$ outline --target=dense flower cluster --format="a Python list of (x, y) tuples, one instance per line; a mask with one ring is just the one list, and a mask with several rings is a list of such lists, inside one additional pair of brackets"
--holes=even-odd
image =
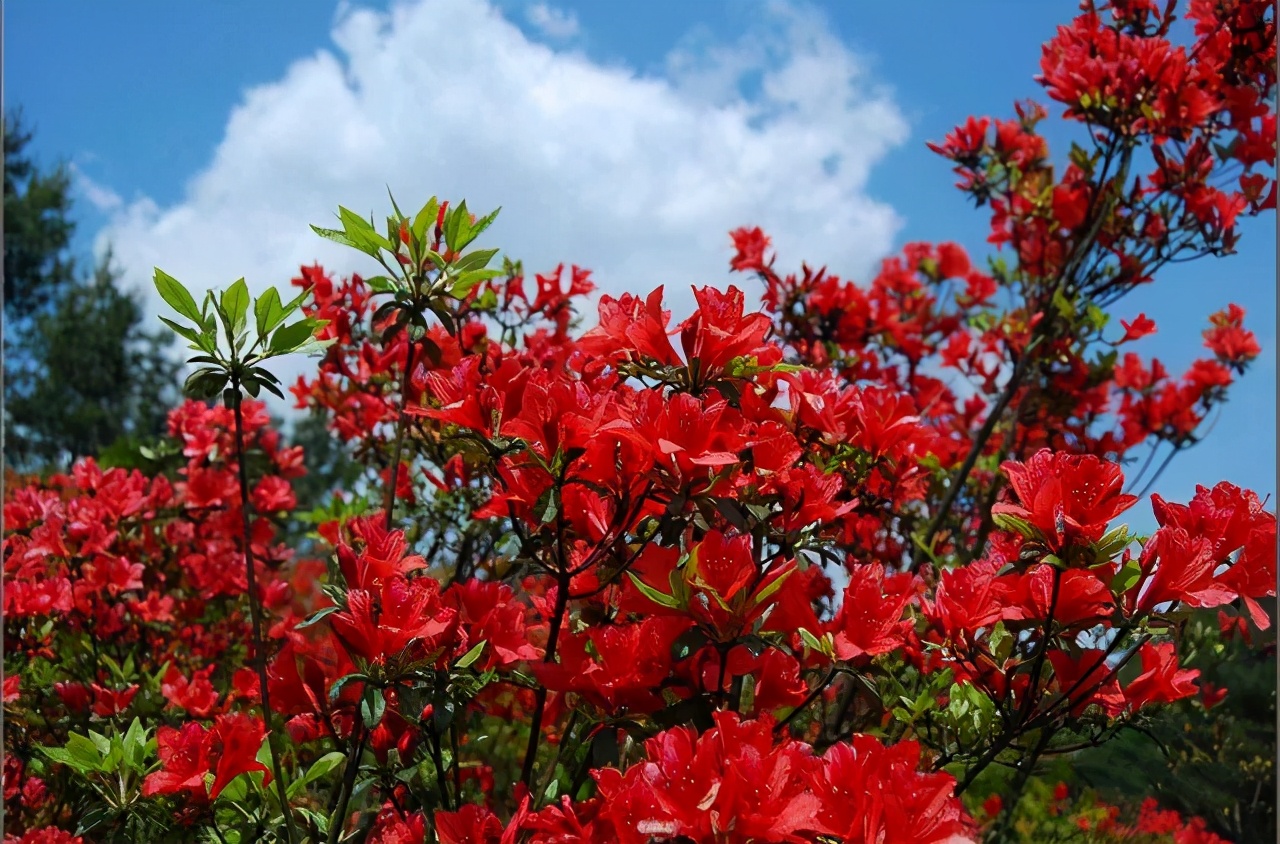
[[(159, 757), (185, 774), (157, 772), (147, 777), (143, 793), (205, 792), (204, 773), (217, 769), (214, 798), (226, 780), (254, 767), (264, 725), (238, 709), (258, 697), (257, 682), (245, 659), (249, 638), (243, 601), (246, 589), (244, 561), (236, 541), (242, 518), (230, 413), (190, 401), (169, 415), (169, 472), (152, 476), (122, 468), (102, 469), (91, 459), (80, 460), (67, 475), (54, 475), (39, 483), (9, 484), (4, 509), (4, 601), (6, 652), (6, 721), (5, 796), (7, 819), (20, 828), (25, 818), (39, 817), (53, 806), (45, 778), (28, 772), (34, 748), (86, 727), (144, 714), (179, 723), (186, 717), (218, 721), (212, 732), (195, 722), (159, 729)], [(261, 599), (281, 613), (306, 596), (293, 594), (284, 575), (308, 570), (280, 540), (271, 516), (290, 512), (297, 506), (288, 480), (301, 474), (301, 449), (284, 446), (259, 402), (245, 402), (245, 436), (249, 455), (262, 466), (250, 498), (258, 515), (250, 525)], [(225, 735), (253, 746), (227, 745)]]
[[(317, 230), (377, 258), (391, 275), (337, 280), (313, 266), (294, 279), (308, 321), (279, 330), (327, 343), (316, 374), (292, 385), (298, 405), (321, 413), (365, 473), (313, 514), (293, 513), (302, 453), (282, 446), (259, 402), (239, 398), (239, 359), (219, 408), (192, 401), (172, 413), (169, 438), (147, 454), (147, 472), (78, 462), (70, 475), (9, 486), (5, 506), (5, 799), (21, 844), (121, 834), (137, 841), (231, 829), (240, 841), (507, 842), (958, 842), (1008, 822), (998, 803), (966, 808), (962, 799), (998, 762), (1030, 773), (1040, 757), (1107, 739), (1157, 706), (1192, 698), (1220, 700), (1180, 651), (1186, 614), (1211, 609), (1235, 632), (1270, 626), (1259, 600), (1276, 595), (1276, 520), (1254, 493), (1223, 482), (1181, 504), (1150, 496), (1158, 530), (1141, 538), (1116, 522), (1146, 497), (1123, 468), (1144, 449), (1178, 452), (1198, 440), (1201, 423), (1261, 348), (1235, 305), (1211, 317), (1204, 357), (1179, 378), (1120, 348), (1156, 330), (1142, 314), (1114, 330), (1104, 309), (1171, 260), (1228, 252), (1238, 217), (1274, 207), (1274, 184), (1262, 172), (1274, 154), (1273, 63), (1243, 55), (1275, 40), (1272, 14), (1256, 2), (1192, 3), (1196, 44), (1174, 47), (1167, 12), (1134, 0), (1083, 13), (1045, 46), (1042, 85), (1091, 134), (1060, 176), (1036, 127), (1048, 111), (1029, 104), (1014, 122), (973, 118), (936, 148), (955, 163), (963, 189), (992, 210), (992, 244), (1011, 247), (1015, 261), (980, 271), (957, 244), (910, 244), (864, 287), (811, 267), (781, 275), (761, 229), (735, 230), (732, 268), (763, 281), (763, 310), (738, 286), (695, 288), (696, 311), (674, 325), (661, 289), (599, 298), (595, 326), (579, 331), (577, 307), (594, 284), (578, 266), (526, 279), (522, 266), (467, 247), (492, 220), (432, 199), (416, 216), (392, 215), (385, 235), (343, 208), (343, 231)], [(252, 305), (261, 340), (285, 313), (275, 292)], [(1136, 822), (1148, 834), (1190, 839), (1152, 806)], [(247, 292), (218, 302), (226, 324), (248, 324)], [(161, 293), (199, 327), (206, 316), (172, 284)], [(280, 540), (286, 524), (309, 529), (300, 554)], [(1244, 170), (1236, 186), (1212, 186), (1229, 164)], [(1157, 169), (1137, 175), (1142, 147)]]

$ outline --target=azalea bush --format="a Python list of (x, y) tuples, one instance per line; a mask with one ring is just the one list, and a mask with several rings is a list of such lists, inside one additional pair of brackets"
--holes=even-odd
[[(242, 280), (201, 300), (157, 269), (167, 322), (194, 350), (187, 402), (170, 414), (168, 436), (114, 468), (85, 457), (66, 475), (10, 481), (4, 503), (5, 831), (22, 844), (84, 841), (333, 842), (931, 842), (988, 840), (1219, 841), (1209, 824), (1150, 803), (1130, 818), (1086, 795), (1054, 792), (1037, 773), (1047, 763), (1111, 741), (1179, 701), (1206, 709), (1222, 697), (1193, 667), (1187, 618), (1208, 608), (1242, 631), (1267, 630), (1276, 577), (1276, 520), (1256, 494), (1223, 481), (1179, 502), (1145, 494), (1171, 456), (1191, 446), (1261, 347), (1232, 304), (1209, 316), (1202, 357), (1179, 375), (1134, 350), (1157, 326), (1122, 301), (1169, 263), (1231, 253), (1239, 219), (1275, 209), (1275, 35), (1273, 6), (1254, 0), (1193, 0), (1189, 44), (1174, 44), (1175, 5), (1132, 0), (1086, 10), (1044, 46), (1040, 83), (1053, 108), (1020, 103), (1015, 119), (971, 118), (933, 148), (952, 162), (963, 190), (990, 216), (994, 255), (983, 270), (957, 244), (909, 244), (864, 285), (807, 265), (784, 270), (761, 229), (732, 232), (734, 285), (695, 288), (696, 311), (673, 326), (662, 289), (599, 298), (589, 321), (590, 272), (574, 266), (534, 275), (477, 242), (496, 219), (435, 198), (406, 215), (393, 203), (384, 227), (342, 208), (338, 228), (315, 230), (366, 255), (371, 275), (342, 278), (305, 266), (287, 302), (273, 288), (254, 300)], [(300, 407), (320, 412), (363, 472), (309, 513), (296, 506), (305, 455), (281, 441), (260, 397), (286, 394), (271, 361), (299, 351), (319, 354), (318, 370), (287, 388)], [(1040, 129), (1052, 113), (1081, 137), (1056, 164)], [(1150, 508), (1158, 527), (1148, 536), (1125, 527), (1135, 508)]]

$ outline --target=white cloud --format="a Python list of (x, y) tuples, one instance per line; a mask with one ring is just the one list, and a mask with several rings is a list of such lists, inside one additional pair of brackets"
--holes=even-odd
[(736, 284), (758, 294), (754, 279), (728, 276), (729, 230), (748, 223), (765, 227), (789, 267), (805, 260), (863, 279), (890, 247), (901, 222), (890, 207), (866, 195), (867, 174), (886, 152), (906, 138), (907, 124), (890, 97), (867, 80), (859, 58), (833, 37), (817, 12), (774, 3), (737, 44), (684, 45), (672, 54), (664, 77), (650, 77), (531, 41), (486, 0), (423, 0), (399, 3), (387, 13), (345, 7), (333, 27), (337, 53), (324, 50), (294, 63), (281, 79), (250, 89), (230, 116), (212, 161), (189, 181), (182, 200), (165, 207), (145, 198), (116, 207), (98, 243), (111, 243), (129, 278), (148, 279), (156, 265), (196, 288), (221, 287), (244, 275), (256, 294), (272, 283), (284, 289), (301, 265), (318, 260), (333, 272), (373, 272), (368, 259), (314, 236), (307, 224), (330, 225), (338, 203), (380, 219), (388, 209), (388, 186), (404, 208), (437, 194), (481, 211), (504, 206), (486, 241), (523, 260), (530, 273), (573, 262), (590, 268), (603, 291), (646, 291), (665, 283), (674, 311), (688, 313), (690, 284)]
[(74, 162), (68, 165), (73, 178), (74, 185), (87, 201), (99, 211), (104, 212), (113, 212), (123, 207), (124, 203), (120, 195), (108, 187), (92, 179), (85, 174)]
[(574, 13), (552, 7), (545, 3), (539, 2), (529, 6), (525, 13), (526, 20), (548, 38), (559, 40), (568, 40), (579, 34), (580, 26), (577, 18)]

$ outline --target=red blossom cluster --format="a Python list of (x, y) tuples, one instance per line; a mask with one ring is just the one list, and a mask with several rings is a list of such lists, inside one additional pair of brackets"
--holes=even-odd
[[(1174, 380), (1159, 362), (1116, 350), (1156, 330), (1144, 315), (1110, 330), (1106, 308), (1170, 260), (1229, 251), (1236, 217), (1274, 207), (1274, 186), (1261, 173), (1274, 149), (1273, 62), (1244, 55), (1274, 41), (1273, 17), (1257, 2), (1193, 2), (1194, 45), (1172, 45), (1167, 11), (1136, 0), (1086, 11), (1045, 46), (1042, 84), (1090, 134), (1059, 177), (1037, 127), (1048, 111), (1025, 105), (1014, 122), (973, 118), (935, 148), (955, 163), (963, 189), (992, 210), (992, 244), (1012, 247), (1014, 262), (979, 270), (957, 244), (910, 244), (865, 286), (816, 269), (780, 275), (762, 229), (735, 230), (732, 267), (763, 282), (763, 312), (747, 290), (695, 288), (696, 311), (673, 326), (662, 291), (600, 297), (596, 325), (579, 331), (576, 307), (594, 284), (580, 267), (536, 276), (530, 292), (519, 264), (487, 269), (496, 251), (465, 249), (490, 220), (433, 200), (415, 217), (389, 217), (386, 236), (343, 208), (344, 231), (317, 230), (377, 258), (392, 275), (338, 280), (311, 266), (294, 281), (326, 347), (317, 372), (291, 387), (299, 406), (319, 412), (365, 473), (314, 514), (300, 515), (291, 485), (303, 458), (268, 426), (264, 407), (228, 388), (225, 408), (186, 403), (145, 473), (80, 461), (69, 475), (7, 487), (5, 506), (5, 796), (21, 844), (77, 840), (67, 794), (96, 807), (87, 825), (159, 841), (155, 828), (269, 830), (273, 840), (419, 842), (949, 842), (981, 834), (961, 799), (997, 762), (1030, 772), (1040, 756), (1107, 738), (1151, 708), (1198, 695), (1207, 708), (1222, 697), (1185, 664), (1181, 623), (1191, 610), (1214, 609), (1233, 633), (1270, 626), (1259, 600), (1276, 594), (1276, 521), (1255, 494), (1222, 482), (1182, 505), (1151, 496), (1158, 530), (1140, 538), (1116, 522), (1143, 498), (1123, 469), (1141, 447), (1182, 450), (1260, 349), (1236, 305), (1214, 316), (1203, 340), (1211, 355)], [(1144, 835), (1174, 832), (1154, 808), (1137, 821)], [(299, 554), (280, 539), (288, 523), (311, 529)], [(1229, 163), (1246, 171), (1237, 187), (1212, 186)], [(259, 324), (269, 323), (279, 296), (253, 304)], [(250, 644), (264, 614), (260, 653)]]
[[(714, 726), (700, 735), (691, 728), (675, 728), (647, 741), (644, 759), (623, 773), (611, 768), (595, 772), (599, 796), (579, 805), (566, 800), (532, 813), (525, 802), (510, 823), (504, 825), (493, 813), (472, 805), (454, 813), (436, 813), (435, 824), (442, 844), (498, 844), (524, 832), (526, 841), (542, 844), (616, 840), (625, 844), (644, 844), (656, 838), (725, 842), (805, 842), (826, 835), (851, 844), (867, 842), (932, 844), (951, 840), (967, 829), (959, 806), (948, 797), (954, 782), (944, 774), (918, 774), (919, 747), (909, 741), (887, 748), (868, 736), (835, 745), (819, 758), (808, 744), (789, 739), (777, 744), (768, 718), (745, 722), (733, 713), (717, 713)], [(868, 801), (865, 795), (882, 792), (880, 800)]]

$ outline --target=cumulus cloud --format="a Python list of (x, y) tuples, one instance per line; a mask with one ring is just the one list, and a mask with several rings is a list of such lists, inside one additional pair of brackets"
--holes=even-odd
[(92, 179), (80, 168), (73, 162), (69, 167), (73, 180), (74, 185), (80, 194), (96, 209), (101, 212), (113, 212), (123, 207), (124, 202), (120, 195), (110, 188)]
[(546, 37), (558, 40), (567, 40), (576, 36), (579, 32), (580, 26), (575, 14), (549, 6), (545, 3), (538, 2), (527, 8), (525, 15), (526, 20)]
[[(110, 224), (99, 234), (132, 279), (148, 279), (156, 265), (195, 288), (222, 287), (244, 275), (256, 294), (272, 283), (284, 289), (301, 265), (318, 261), (334, 272), (373, 272), (369, 259), (317, 238), (307, 224), (330, 226), (338, 203), (379, 219), (389, 210), (388, 187), (404, 208), (437, 194), (481, 211), (504, 207), (485, 243), (524, 261), (527, 272), (544, 271), (561, 262), (589, 267), (605, 292), (647, 291), (662, 283), (677, 314), (691, 309), (690, 284), (728, 284), (729, 229), (746, 224), (765, 226), (788, 265), (826, 263), (845, 275), (863, 278), (889, 249), (901, 222), (891, 207), (866, 194), (868, 172), (907, 132), (907, 123), (888, 93), (869, 79), (860, 58), (832, 35), (818, 11), (775, 2), (740, 40), (726, 44), (696, 33), (671, 50), (664, 75), (651, 76), (535, 42), (487, 0), (421, 0), (397, 3), (387, 13), (342, 6), (331, 33), (336, 48), (294, 62), (282, 78), (250, 89), (228, 117), (224, 136), (207, 166), (192, 177), (181, 200), (165, 207), (145, 198), (111, 207)], [(548, 7), (534, 6), (544, 26), (569, 26)], [(753, 280), (738, 278), (755, 295)]]

